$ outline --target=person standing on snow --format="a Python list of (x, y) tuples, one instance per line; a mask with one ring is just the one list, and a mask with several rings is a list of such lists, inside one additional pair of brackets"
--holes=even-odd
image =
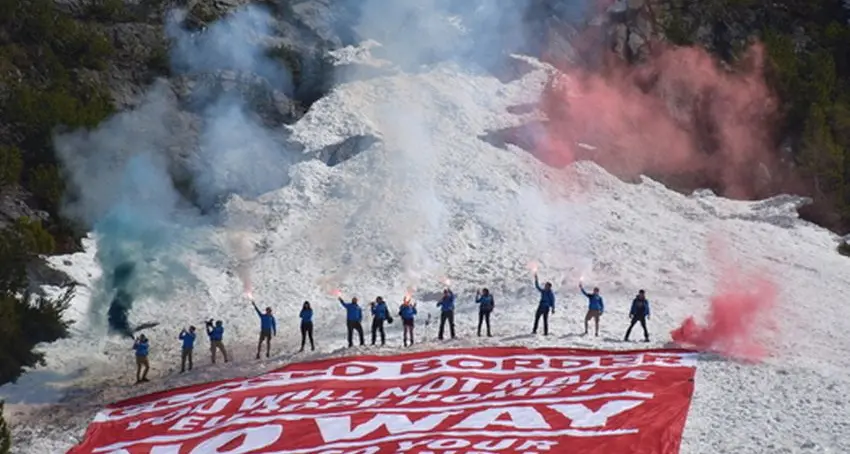
[(309, 336), (311, 346), (311, 350), (315, 350), (313, 335), (313, 322), (312, 324), (313, 311), (310, 305), (309, 301), (304, 301), (302, 308), (299, 315), (301, 322), (300, 328), (301, 332), (301, 345), (300, 352), (304, 351), (307, 336)]
[(444, 339), (444, 328), (447, 321), (449, 323), (451, 339), (455, 339), (455, 326), (454, 321), (455, 295), (448, 287), (443, 292), (443, 297), (436, 305), (441, 308), (440, 326), (438, 336), (439, 341)]
[(372, 339), (371, 345), (375, 345), (376, 342), (377, 332), (380, 331), (381, 341), (381, 345), (385, 346), (385, 337), (384, 322), (390, 321), (389, 311), (385, 301), (383, 300), (381, 296), (378, 296), (374, 302), (370, 303), (372, 318), (372, 327), (371, 331)]
[(595, 320), (595, 336), (599, 336), (599, 324), (600, 318), (604, 311), (604, 303), (603, 299), (599, 293), (599, 287), (594, 287), (592, 293), (586, 292), (581, 282), (580, 281), (579, 287), (584, 296), (588, 298), (589, 304), (585, 319), (585, 330), (584, 335), (588, 335), (588, 326), (591, 319)]
[(554, 315), (555, 309), (555, 298), (551, 282), (546, 282), (542, 288), (539, 283), (537, 274), (535, 272), (534, 277), (535, 286), (541, 295), (537, 311), (535, 315), (535, 319), (532, 334), (536, 334), (537, 332), (539, 322), (541, 317), (543, 318), (544, 335), (548, 335), (548, 321), (549, 311)]
[(479, 338), (481, 335), (482, 325), (486, 320), (487, 336), (491, 337), (490, 315), (494, 308), (494, 299), (487, 288), (483, 288), (482, 290), (476, 293), (476, 303), (479, 304), (479, 319), (477, 333)]
[(266, 358), (270, 357), (270, 343), (272, 336), (276, 336), (276, 321), (272, 314), (272, 310), (271, 307), (266, 307), (265, 313), (261, 313), (253, 300), (252, 304), (256, 312), (260, 319), (261, 325), (261, 330), (257, 350), (256, 359), (260, 359), (260, 354), (263, 341), (266, 340)]
[(629, 337), (632, 329), (639, 321), (644, 331), (644, 342), (649, 342), (650, 340), (647, 328), (646, 321), (650, 316), (650, 305), (645, 296), (645, 292), (642, 288), (634, 299), (631, 306), (629, 317), (631, 318), (631, 322), (624, 337), (624, 341), (629, 341)]
[(220, 319), (213, 324), (212, 318), (206, 322), (206, 331), (210, 342), (211, 358), (212, 364), (216, 364), (216, 354), (217, 350), (220, 350), (223, 356), (225, 364), (228, 360), (227, 352), (223, 344), (223, 334), (224, 332), (223, 323)]
[(134, 339), (134, 344), (132, 348), (135, 352), (136, 363), (137, 369), (136, 373), (137, 379), (136, 383), (148, 382), (147, 376), (149, 369), (149, 363), (148, 359), (149, 351), (149, 342), (145, 335), (141, 334), (137, 339)]
[(346, 311), (348, 348), (353, 347), (353, 334), (355, 330), (358, 333), (361, 347), (365, 345), (364, 338), (364, 334), (362, 326), (362, 310), (358, 304), (358, 297), (352, 297), (351, 303), (346, 303), (340, 296), (339, 301)]
[(401, 306), (400, 306), (398, 314), (401, 318), (403, 326), (403, 343), (406, 348), (408, 345), (408, 334), (410, 339), (409, 344), (412, 346), (414, 342), (414, 320), (417, 313), (416, 306), (409, 297), (405, 297)]
[(186, 328), (180, 332), (178, 339), (182, 341), (181, 362), (181, 368), (180, 373), (184, 373), (186, 369), (186, 364), (188, 359), (188, 370), (192, 371), (193, 365), (193, 348), (196, 337), (195, 333), (196, 329), (194, 326), (190, 326), (187, 332)]

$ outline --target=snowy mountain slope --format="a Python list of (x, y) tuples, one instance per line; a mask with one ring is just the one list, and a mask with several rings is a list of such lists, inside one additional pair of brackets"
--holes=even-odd
[[(522, 150), (500, 150), (477, 138), (488, 131), (522, 123), (527, 119), (507, 113), (507, 106), (534, 101), (546, 77), (542, 68), (509, 85), (446, 64), (418, 74), (399, 73), (345, 84), (313, 106), (312, 111), (293, 127), (294, 136), (310, 152), (356, 134), (373, 133), (383, 141), (333, 169), (313, 160), (292, 167), (290, 185), (251, 201), (232, 199), (226, 213), (245, 230), (210, 232), (224, 251), (235, 239), (263, 245), (249, 266), (257, 304), (273, 306), (280, 324), (272, 361), (253, 361), (258, 323), (227, 258), (197, 251), (182, 257), (199, 281), (165, 301), (139, 301), (131, 314), (134, 323), (156, 320), (162, 324), (145, 332), (152, 340), (152, 384), (132, 386), (132, 359), (127, 341), (103, 338), (97, 322), (82, 316), (74, 337), (46, 346), (48, 368), (22, 376), (19, 384), (0, 388), (17, 417), (18, 452), (62, 452), (77, 441), (97, 408), (116, 399), (195, 382), (255, 373), (287, 361), (354, 353), (344, 349), (344, 313), (332, 295), (334, 288), (367, 302), (381, 294), (395, 307), (408, 287), (415, 287), (421, 313), (418, 335), (429, 340), (415, 348), (434, 348), (435, 326), (422, 324), (446, 278), (458, 294), (458, 339), (450, 345), (509, 345), (626, 348), (636, 345), (622, 343), (630, 297), (643, 287), (653, 303), (650, 346), (662, 346), (685, 317), (704, 313), (721, 272), (709, 259), (706, 248), (712, 238), (723, 237), (729, 254), (744, 269), (764, 267), (782, 290), (774, 317), (778, 332), (767, 341), (773, 352), (763, 365), (746, 365), (708, 355), (699, 365), (696, 389), (681, 452), (850, 452), (847, 410), (850, 406), (849, 310), (844, 303), (850, 292), (850, 262), (834, 253), (835, 239), (829, 232), (797, 219), (791, 207), (798, 199), (780, 198), (751, 203), (731, 201), (707, 195), (684, 197), (648, 179), (637, 185), (625, 184), (591, 163), (582, 162), (561, 171), (547, 168)], [(209, 317), (224, 319), (227, 329), (226, 342), (236, 360), (232, 364), (208, 366), (205, 340), (196, 353), (197, 371), (176, 375), (179, 328)], [(541, 279), (553, 281), (559, 299), (549, 338), (529, 336), (537, 295), (531, 279), (530, 262), (539, 263)], [(600, 287), (607, 304), (599, 338), (581, 336), (586, 301), (576, 289), (579, 278)], [(475, 339), (474, 288), (487, 285), (497, 298), (493, 339)], [(317, 353), (293, 355), (298, 346), (297, 315), (302, 300), (312, 301), (316, 314)], [(54, 259), (55, 265), (91, 287), (98, 275), (91, 246), (87, 253)], [(26, 404), (56, 401), (62, 393), (47, 393), (53, 380), (68, 386), (64, 402), (39, 409)], [(387, 354), (400, 349), (401, 331), (398, 323), (390, 325)], [(80, 291), (75, 312), (87, 313), (88, 293)]]

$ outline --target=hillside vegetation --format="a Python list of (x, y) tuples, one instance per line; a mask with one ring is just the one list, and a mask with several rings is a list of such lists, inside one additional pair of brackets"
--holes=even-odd
[[(79, 236), (73, 225), (63, 219), (59, 212), (65, 188), (58, 163), (51, 146), (52, 134), (61, 128), (82, 128), (95, 126), (114, 111), (108, 91), (91, 75), (106, 68), (115, 50), (96, 20), (77, 20), (68, 12), (60, 11), (50, 0), (0, 0), (0, 114), (4, 120), (0, 127), (0, 193), (22, 208), (14, 219), (8, 212), (0, 227), (0, 343), (0, 384), (16, 380), (25, 368), (43, 364), (43, 356), (34, 349), (38, 343), (53, 341), (67, 335), (68, 322), (63, 316), (71, 295), (70, 291), (56, 300), (32, 293), (29, 269), (39, 255), (74, 250)], [(91, 4), (93, 9), (104, 4)]]
[(680, 45), (701, 45), (725, 61), (734, 61), (754, 38), (764, 42), (768, 53), (768, 84), (778, 95), (781, 101), (779, 122), (775, 126), (777, 153), (789, 152), (815, 203), (802, 212), (805, 217), (840, 233), (850, 232), (850, 51), (850, 6), (845, 2), (822, 0), (781, 0), (770, 2), (751, 0), (710, 0), (702, 2), (690, 2), (683, 0), (661, 0), (660, 9), (668, 12), (662, 21), (664, 35), (671, 42)]

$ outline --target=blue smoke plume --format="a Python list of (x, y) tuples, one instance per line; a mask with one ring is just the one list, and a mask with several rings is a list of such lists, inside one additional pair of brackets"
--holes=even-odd
[(172, 43), (171, 61), (173, 72), (184, 80), (199, 80), (201, 88), (193, 91), (187, 100), (178, 97), (172, 84), (162, 80), (154, 84), (135, 108), (113, 116), (93, 131), (80, 131), (56, 137), (54, 143), (68, 177), (72, 195), (65, 207), (65, 214), (91, 228), (97, 243), (96, 259), (105, 272), (92, 305), (93, 316), (100, 320), (105, 311), (109, 331), (132, 336), (131, 309), (142, 300), (167, 298), (175, 289), (193, 283), (193, 276), (183, 261), (186, 253), (200, 249), (214, 249), (204, 232), (219, 221), (214, 214), (203, 214), (174, 187), (173, 176), (179, 168), (189, 173), (197, 200), (191, 201), (208, 209), (230, 194), (252, 197), (285, 185), (292, 160), (279, 132), (263, 126), (253, 118), (243, 96), (219, 88), (222, 71), (230, 71), (230, 79), (244, 77), (257, 80), (270, 90), (290, 92), (290, 77), (285, 68), (265, 55), (273, 20), (267, 11), (249, 5), (233, 12), (201, 32), (191, 32), (179, 26), (185, 12), (171, 12), (165, 31)]

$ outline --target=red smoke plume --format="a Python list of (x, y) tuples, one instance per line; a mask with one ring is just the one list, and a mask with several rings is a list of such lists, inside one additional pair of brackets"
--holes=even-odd
[(693, 316), (687, 318), (680, 327), (671, 332), (672, 340), (678, 344), (700, 350), (716, 352), (726, 356), (753, 361), (761, 361), (769, 352), (764, 342), (772, 331), (774, 321), (772, 317), (778, 298), (778, 287), (766, 272), (749, 272), (723, 258), (717, 242), (711, 242), (708, 247), (716, 266), (721, 267), (721, 275), (716, 285), (715, 293), (710, 299), (709, 311), (703, 323), (698, 323)]
[[(537, 151), (542, 160), (558, 166), (585, 159), (593, 160), (615, 175), (629, 179), (644, 174), (693, 188), (709, 187), (729, 197), (742, 198), (762, 197), (771, 193), (787, 175), (778, 158), (771, 128), (776, 117), (778, 102), (764, 82), (764, 51), (761, 45), (753, 45), (734, 71), (725, 69), (705, 51), (695, 48), (673, 47), (655, 43), (645, 63), (631, 66), (609, 52), (595, 53), (604, 56), (599, 63), (559, 64), (560, 73), (550, 78), (539, 105), (549, 119), (542, 142)], [(604, 46), (604, 35), (598, 29), (589, 29), (572, 41), (579, 51)]]
[(671, 332), (672, 340), (678, 344), (706, 351), (713, 351), (726, 356), (754, 361), (759, 361), (768, 354), (768, 350), (758, 339), (763, 333), (760, 329), (765, 321), (763, 317), (773, 310), (777, 296), (777, 289), (775, 284), (764, 276), (750, 276), (751, 281), (747, 287), (717, 288), (718, 292), (711, 298), (709, 311), (703, 324), (698, 323), (693, 317), (688, 317), (680, 327)]

